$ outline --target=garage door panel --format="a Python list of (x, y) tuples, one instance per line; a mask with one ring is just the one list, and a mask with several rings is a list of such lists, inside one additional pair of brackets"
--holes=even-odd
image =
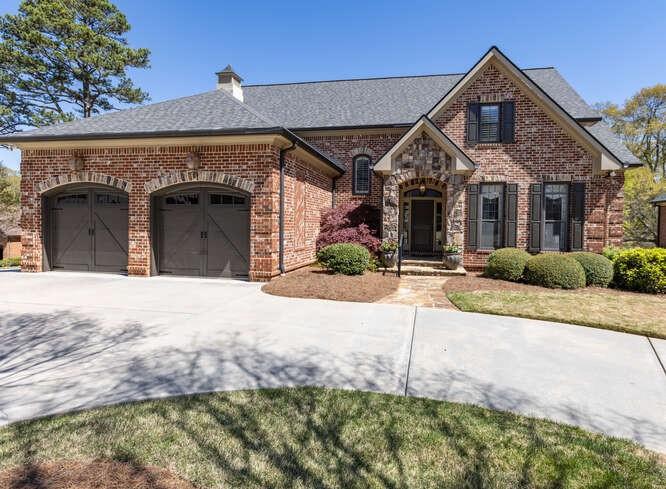
[(170, 194), (159, 198), (158, 219), (157, 227), (159, 236), (157, 253), (160, 273), (169, 273), (183, 275), (222, 277), (247, 277), (249, 268), (249, 197), (232, 193), (203, 188)]
[(94, 220), (95, 225), (94, 242), (94, 269), (100, 271), (126, 271), (128, 259), (128, 199), (125, 195), (105, 193), (96, 193), (95, 197)]
[(162, 206), (159, 212), (160, 243), (159, 250), (159, 268), (161, 273), (171, 273), (181, 275), (200, 276), (202, 267), (202, 208), (200, 202), (200, 197), (198, 193), (190, 193), (168, 196), (162, 199)]
[(207, 270), (209, 276), (246, 277), (249, 266), (249, 228), (248, 223), (249, 211), (239, 209), (209, 209), (207, 232)]
[(120, 272), (127, 270), (128, 246), (128, 197), (124, 194), (100, 191), (88, 187), (50, 197), (50, 218), (48, 227), (52, 264), (54, 269), (82, 271)]
[(90, 258), (91, 251), (89, 211), (89, 195), (85, 193), (60, 195), (54, 201), (51, 211), (51, 226), (50, 231), (53, 267), (72, 270), (86, 271), (90, 270), (91, 263)]

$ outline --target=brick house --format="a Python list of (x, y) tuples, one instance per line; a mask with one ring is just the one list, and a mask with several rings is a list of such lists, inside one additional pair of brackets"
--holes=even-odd
[(653, 205), (657, 208), (657, 235), (656, 244), (658, 247), (662, 247), (666, 248), (666, 193), (659, 195), (652, 200)]
[(230, 66), (218, 73), (217, 89), (206, 93), (6, 136), (0, 142), (22, 149), (23, 270), (36, 271), (55, 269), (126, 271), (131, 275), (171, 274), (245, 277), (260, 281), (313, 262), (321, 211), (344, 202), (366, 203), (375, 206), (382, 220), (381, 237), (403, 241), (406, 253), (421, 256), (436, 255), (446, 243), (462, 245), (466, 269), (482, 268), (491, 249), (512, 245), (534, 251), (600, 250), (606, 245), (621, 243), (623, 169), (639, 163), (554, 68), (519, 69), (494, 46), (467, 73), (458, 74), (246, 86)]

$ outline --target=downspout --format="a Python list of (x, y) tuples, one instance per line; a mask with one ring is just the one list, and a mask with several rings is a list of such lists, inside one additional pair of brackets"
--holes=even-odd
[(285, 234), (284, 227), (285, 201), (284, 183), (285, 177), (285, 155), (297, 147), (297, 143), (292, 143), (292, 145), (284, 149), (280, 149), (279, 160), (279, 168), (280, 172), (279, 185), (279, 192), (280, 196), (279, 205), (279, 270), (280, 274), (284, 274), (286, 270), (284, 262), (284, 238)]
[(339, 176), (332, 178), (331, 195), (331, 207), (334, 208), (336, 207), (336, 200), (337, 180), (341, 177)]

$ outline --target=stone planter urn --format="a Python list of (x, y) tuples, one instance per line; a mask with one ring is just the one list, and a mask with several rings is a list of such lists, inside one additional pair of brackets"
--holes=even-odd
[(443, 248), (443, 264), (445, 268), (451, 270), (455, 270), (461, 266), (463, 257), (462, 254), (462, 250), (456, 245), (445, 245)]
[(391, 268), (395, 267), (397, 263), (398, 253), (398, 243), (393, 240), (387, 240), (381, 243), (379, 253), (380, 251), (380, 259), (382, 263), (385, 268)]
[(397, 264), (397, 251), (381, 251), (381, 260), (384, 267), (389, 268), (394, 268)]

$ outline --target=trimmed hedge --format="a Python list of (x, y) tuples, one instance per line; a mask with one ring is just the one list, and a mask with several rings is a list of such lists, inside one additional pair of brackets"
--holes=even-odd
[(9, 258), (0, 260), (0, 268), (12, 267), (16, 267), (20, 266), (20, 259), (21, 258), (18, 257), (14, 258)]
[(346, 275), (360, 275), (369, 267), (371, 258), (368, 249), (361, 245), (350, 243), (339, 243), (326, 246), (319, 251), (317, 255), (319, 262), (328, 269), (336, 273), (340, 273)]
[(601, 287), (608, 287), (613, 278), (613, 262), (604, 256), (590, 252), (576, 252), (569, 255), (580, 264), (584, 269), (586, 280), (586, 285), (591, 285)]
[(494, 251), (490, 254), (484, 271), (484, 275), (493, 278), (511, 281), (518, 281), (522, 278), (526, 263), (532, 257), (527, 251), (515, 248), (503, 248)]
[(647, 249), (635, 248), (621, 251), (617, 255), (614, 261), (614, 285), (620, 288), (634, 291), (652, 293), (666, 293), (666, 248), (651, 248)]
[(531, 284), (551, 288), (573, 289), (585, 286), (586, 282), (585, 272), (582, 266), (575, 260), (567, 255), (559, 254), (541, 254), (532, 257), (528, 260), (525, 267), (524, 276), (525, 280)]

